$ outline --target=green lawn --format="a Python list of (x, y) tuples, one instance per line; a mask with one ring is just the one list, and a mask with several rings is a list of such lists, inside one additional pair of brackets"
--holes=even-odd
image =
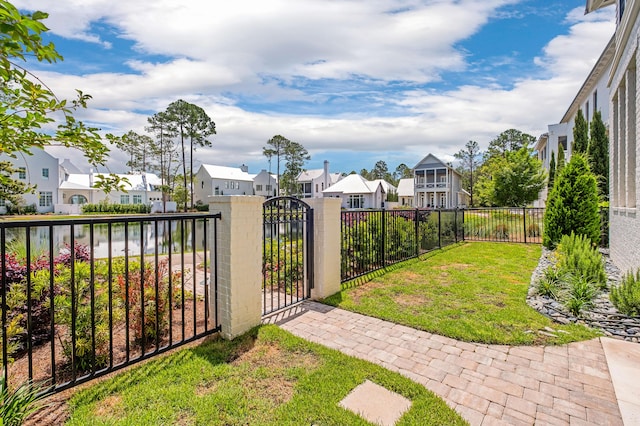
[(432, 393), (413, 381), (375, 365), (305, 341), (272, 325), (259, 327), (232, 341), (215, 340), (162, 357), (90, 387), (75, 394), (70, 401), (71, 415), (68, 425), (156, 425), (160, 424), (207, 425), (369, 425), (365, 420), (337, 405), (353, 388), (368, 379), (403, 395), (412, 401), (412, 406), (399, 421), (398, 425), (446, 425), (466, 424), (463, 419)]
[[(593, 338), (599, 334), (595, 331), (580, 325), (558, 325), (526, 305), (526, 297), (532, 273), (538, 262), (541, 252), (540, 245), (500, 243), (467, 243), (438, 252), (420, 261), (409, 262), (404, 266), (378, 276), (363, 285), (345, 290), (324, 300), (327, 304), (464, 341), (503, 344), (557, 344)], [(546, 326), (559, 331), (556, 338), (539, 334)]]

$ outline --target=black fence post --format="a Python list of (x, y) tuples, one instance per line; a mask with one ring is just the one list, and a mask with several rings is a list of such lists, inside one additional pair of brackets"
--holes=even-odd
[(442, 210), (438, 209), (438, 247), (441, 248), (442, 248), (442, 243), (441, 238), (442, 234), (441, 217), (441, 211)]
[(381, 210), (381, 219), (382, 223), (381, 226), (382, 232), (382, 236), (381, 241), (382, 239), (381, 250), (381, 256), (382, 266), (386, 266), (386, 253), (385, 253), (387, 234), (386, 236), (387, 231), (385, 210)]
[(527, 235), (526, 216), (526, 207), (523, 207), (523, 222), (524, 238), (524, 242), (526, 245), (527, 241)]
[(420, 252), (419, 230), (419, 210), (416, 208), (414, 212), (414, 216), (415, 238), (415, 252), (416, 256), (419, 256)]

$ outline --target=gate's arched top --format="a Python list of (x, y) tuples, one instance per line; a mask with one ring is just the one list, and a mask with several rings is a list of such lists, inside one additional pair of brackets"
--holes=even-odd
[(267, 207), (282, 204), (288, 204), (288, 208), (301, 208), (305, 210), (312, 209), (310, 205), (298, 198), (289, 196), (280, 196), (278, 197), (274, 197), (267, 199), (262, 206)]

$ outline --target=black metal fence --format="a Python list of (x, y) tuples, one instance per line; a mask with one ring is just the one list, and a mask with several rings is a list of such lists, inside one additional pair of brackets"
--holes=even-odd
[(497, 241), (527, 243), (542, 243), (544, 208), (474, 208), (462, 210), (464, 225), (464, 239), (468, 241)]
[(278, 197), (267, 200), (263, 206), (264, 229), (263, 248), (263, 286), (262, 290), (263, 302), (263, 316), (309, 298), (313, 283), (313, 209), (306, 203), (299, 199), (291, 197)]
[(434, 249), (453, 244), (463, 239), (463, 213), (459, 210), (369, 210), (343, 211), (341, 225), (341, 280), (345, 282), (377, 270), (414, 257)]
[(47, 383), (47, 392), (62, 390), (166, 351), (219, 330), (216, 301), (210, 306), (210, 286), (217, 292), (216, 266), (217, 255), (211, 266), (210, 253), (216, 253), (217, 223), (221, 214), (187, 214), (101, 218), (83, 218), (68, 220), (0, 221), (0, 256), (2, 321), (2, 371), (9, 384), (18, 384), (26, 380)]
[[(541, 243), (544, 230), (544, 208), (475, 208), (451, 210), (365, 210), (343, 211), (341, 230), (342, 248), (341, 280), (345, 282), (391, 265), (417, 256), (423, 253), (461, 241), (486, 241), (524, 243)], [(601, 209), (602, 247), (608, 246), (608, 209)]]

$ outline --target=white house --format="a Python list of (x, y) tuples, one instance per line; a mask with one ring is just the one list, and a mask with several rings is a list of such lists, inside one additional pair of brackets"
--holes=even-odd
[(446, 164), (430, 153), (420, 161), (414, 168), (414, 206), (420, 208), (443, 208), (448, 209), (452, 208), (465, 207), (468, 205), (469, 194), (462, 187), (461, 175), (450, 166)]
[(405, 179), (400, 179), (397, 189), (398, 197), (398, 202), (400, 206), (410, 207), (414, 207), (414, 194), (415, 196), (414, 187), (414, 178), (407, 178)]
[(254, 182), (253, 176), (249, 174), (247, 166), (237, 167), (230, 167), (206, 164), (202, 164), (195, 176), (194, 200), (207, 204), (209, 195), (254, 195), (254, 190), (253, 188)]
[(342, 177), (340, 173), (329, 173), (329, 162), (325, 160), (323, 169), (318, 169), (305, 171), (300, 174), (297, 179), (299, 190), (299, 198), (319, 198), (323, 197), (323, 191), (338, 182)]
[[(548, 131), (538, 138), (535, 148), (544, 168), (549, 172), (551, 155), (553, 152), (557, 165), (559, 145), (563, 146), (565, 161), (569, 161), (572, 155), (573, 129), (575, 125), (575, 120), (578, 110), (581, 110), (587, 122), (590, 123), (596, 110), (600, 111), (602, 120), (606, 125), (609, 119), (608, 82), (615, 49), (615, 40), (612, 38), (598, 60), (559, 123), (548, 125)], [(537, 207), (544, 207), (549, 192), (545, 186), (538, 199), (534, 204)]]
[(352, 174), (343, 178), (338, 182), (323, 191), (323, 196), (339, 198), (342, 200), (342, 208), (349, 209), (356, 209), (371, 208), (378, 209), (383, 208), (386, 200), (386, 193), (381, 182), (377, 181), (368, 181), (361, 176), (356, 174)]
[(277, 195), (277, 176), (269, 173), (264, 169), (259, 173), (253, 177), (253, 183), (254, 195), (262, 196), (268, 198), (273, 197)]
[(63, 181), (60, 185), (58, 191), (58, 198), (61, 202), (56, 205), (56, 212), (67, 212), (72, 211), (64, 205), (80, 205), (88, 203), (98, 203), (104, 201), (116, 204), (149, 204), (162, 199), (162, 194), (159, 188), (161, 181), (157, 175), (151, 173), (139, 174), (116, 174), (122, 181), (123, 190), (116, 190), (106, 194), (101, 188), (96, 188), (96, 184), (104, 174), (100, 173), (79, 174), (75, 173), (66, 173)]
[[(58, 159), (54, 157), (42, 149), (35, 148), (30, 150), (31, 155), (25, 153), (17, 152), (15, 159), (5, 154), (0, 154), (0, 161), (9, 161), (17, 171), (12, 177), (17, 180), (29, 185), (36, 186), (34, 192), (23, 194), (24, 205), (29, 205), (34, 204), (39, 213), (54, 212), (54, 205), (59, 202), (58, 197), (58, 187), (62, 181), (63, 175)], [(0, 200), (0, 213), (5, 213), (6, 209), (5, 200)]]
[(640, 217), (638, 209), (640, 169), (638, 161), (640, 157), (640, 145), (638, 141), (638, 132), (640, 128), (638, 71), (640, 64), (639, 41), (640, 37), (640, 22), (638, 18), (640, 11), (640, 2), (619, 0), (586, 0), (586, 13), (611, 5), (616, 4), (616, 29), (614, 37), (615, 43), (610, 71), (607, 76), (610, 112), (609, 116), (610, 164), (610, 257), (624, 271), (640, 269)]

